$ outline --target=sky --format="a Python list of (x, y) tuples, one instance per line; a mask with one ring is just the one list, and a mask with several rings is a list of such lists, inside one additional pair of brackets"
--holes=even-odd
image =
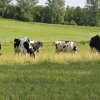
[[(76, 7), (79, 6), (83, 8), (85, 5), (86, 0), (65, 0), (65, 6), (72, 6)], [(46, 5), (44, 4), (48, 1), (46, 0), (39, 0), (38, 6), (39, 5)], [(13, 3), (16, 4), (16, 0), (13, 0)]]
[[(66, 5), (77, 7), (77, 6), (84, 7), (85, 5), (86, 0), (65, 0), (66, 4), (65, 2), (66, 6), (68, 6)], [(47, 0), (39, 0), (38, 6), (39, 5), (45, 5), (45, 2), (47, 2)]]

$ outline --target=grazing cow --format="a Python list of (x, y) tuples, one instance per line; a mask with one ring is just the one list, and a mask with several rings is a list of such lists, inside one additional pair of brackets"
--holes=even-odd
[(31, 44), (30, 43), (29, 39), (26, 37), (22, 37), (24, 38), (15, 38), (14, 41), (14, 50), (16, 55), (17, 53), (20, 54), (18, 53), (25, 54), (30, 54), (30, 56), (34, 56), (35, 57), (34, 49), (33, 48)]
[(56, 48), (56, 52), (70, 52), (77, 53), (77, 47), (75, 42), (71, 41), (56, 41), (55, 44)]
[[(1, 42), (0, 44), (0, 51), (1, 49)], [(0, 54), (1, 56), (1, 52)]]
[(42, 49), (43, 43), (44, 42), (34, 41), (30, 41), (30, 43), (32, 46), (35, 52), (36, 51), (38, 54), (41, 47)]
[(100, 53), (100, 36), (99, 35), (95, 35), (97, 36), (92, 37), (90, 41), (89, 45), (91, 49), (91, 51), (94, 51), (95, 50)]
[(1, 42), (0, 44), (0, 51), (1, 49)]

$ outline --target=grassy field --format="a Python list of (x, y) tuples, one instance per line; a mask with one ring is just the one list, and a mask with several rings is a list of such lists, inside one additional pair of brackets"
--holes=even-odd
[(61, 25), (51, 24), (35, 23), (31, 23), (23, 22), (12, 20), (0, 19), (0, 41), (14, 41), (12, 40), (16, 37), (19, 37), (26, 36), (33, 40), (49, 41), (62, 40), (66, 40), (83, 41), (89, 41), (91, 37), (97, 34), (99, 34), (100, 36), (100, 27), (91, 27), (77, 26), (73, 26)]
[[(79, 43), (80, 40), (81, 41), (89, 41), (92, 35), (93, 36), (98, 33), (100, 36), (100, 27), (87, 27), (71, 26), (59, 25), (55, 25), (36, 23), (28, 23), (10, 20), (9, 20), (4, 19), (0, 20), (0, 39), (2, 43), (2, 51), (1, 49), (2, 54), (0, 57), (0, 100), (100, 100), (100, 55), (98, 54), (96, 55), (91, 53), (90, 50), (88, 43)], [(14, 53), (13, 48), (13, 44), (12, 42), (14, 37), (20, 37), (22, 36), (27, 36), (33, 40), (37, 40), (46, 41), (44, 45), (39, 54), (36, 54), (36, 59), (31, 58), (28, 56), (15, 56)], [(54, 44), (50, 41), (54, 41), (59, 39), (62, 40), (76, 40), (78, 43), (77, 42), (78, 50), (78, 54), (63, 53), (55, 54), (55, 51)]]

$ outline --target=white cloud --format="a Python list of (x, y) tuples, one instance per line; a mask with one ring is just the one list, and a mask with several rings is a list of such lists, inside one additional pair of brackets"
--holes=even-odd
[(37, 4), (42, 5), (46, 5), (44, 4), (48, 1), (46, 0), (39, 0), (39, 3)]
[[(66, 6), (68, 5), (71, 6), (75, 6), (73, 7), (79, 6), (84, 7), (85, 5), (86, 0), (65, 0), (66, 2)], [(46, 5), (44, 4), (48, 1), (46, 0), (39, 0), (39, 5)]]
[[(76, 7), (77, 6), (84, 7), (85, 5), (86, 0), (65, 0), (66, 2), (66, 7), (67, 5)], [(46, 0), (39, 0), (38, 6), (39, 5), (46, 5), (44, 4), (48, 1)], [(16, 0), (12, 0), (14, 1), (11, 3), (16, 4)]]
[(66, 0), (66, 5), (77, 7), (76, 6), (84, 7), (85, 5), (86, 0)]

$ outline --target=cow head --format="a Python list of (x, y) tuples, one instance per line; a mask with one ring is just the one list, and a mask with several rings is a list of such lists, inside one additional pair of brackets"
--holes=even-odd
[(43, 45), (43, 43), (38, 41), (36, 44), (36, 48), (38, 50), (36, 50), (38, 54), (39, 50), (40, 49), (41, 49)]
[(14, 48), (17, 48), (20, 44), (20, 39), (16, 38), (14, 40)]
[(34, 50), (35, 51), (38, 53), (40, 48), (42, 48), (43, 44), (42, 42), (36, 41), (30, 41), (30, 43)]
[(65, 43), (68, 43), (70, 41), (65, 41)]
[(38, 47), (41, 48), (43, 47), (43, 43), (38, 41), (37, 44)]

